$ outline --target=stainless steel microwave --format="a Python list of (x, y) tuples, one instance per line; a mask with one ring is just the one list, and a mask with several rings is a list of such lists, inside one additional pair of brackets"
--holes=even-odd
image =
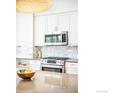
[(68, 43), (68, 33), (69, 32), (65, 31), (60, 32), (56, 31), (57, 32), (45, 33), (45, 45), (67, 45)]

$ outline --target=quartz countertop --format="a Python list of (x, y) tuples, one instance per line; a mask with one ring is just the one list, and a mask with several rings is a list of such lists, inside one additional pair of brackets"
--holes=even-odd
[(70, 58), (65, 61), (67, 62), (74, 62), (78, 63), (78, 59), (72, 58)]
[[(39, 58), (17, 58), (15, 59), (26, 60), (37, 60), (41, 61), (42, 58), (37, 59)], [(78, 63), (78, 59), (74, 58), (70, 58), (64, 61), (67, 62), (71, 62)]]
[(41, 60), (43, 58), (17, 58), (15, 59), (26, 60)]
[(23, 80), (17, 76), (16, 81), (17, 85), (16, 83), (16, 93), (78, 93), (78, 76), (76, 75), (74, 75), (63, 73), (50, 72), (44, 71), (36, 71), (36, 72), (33, 78), (31, 79), (33, 80)]

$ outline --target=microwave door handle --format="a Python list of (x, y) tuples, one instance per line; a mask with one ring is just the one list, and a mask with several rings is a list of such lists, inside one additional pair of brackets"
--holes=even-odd
[(62, 34), (60, 35), (61, 41), (60, 40), (61, 44), (63, 42), (62, 38)]
[(66, 42), (66, 34), (63, 33), (62, 36), (62, 42)]
[(66, 42), (68, 42), (68, 32), (66, 35)]

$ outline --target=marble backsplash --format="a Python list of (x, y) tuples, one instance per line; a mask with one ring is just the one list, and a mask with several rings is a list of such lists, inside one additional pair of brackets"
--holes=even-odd
[(42, 57), (63, 57), (76, 58), (77, 60), (78, 56), (78, 47), (76, 46), (46, 46), (41, 48), (42, 53)]

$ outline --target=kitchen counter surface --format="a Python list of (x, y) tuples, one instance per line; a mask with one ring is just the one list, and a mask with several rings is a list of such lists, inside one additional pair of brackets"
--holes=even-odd
[(76, 75), (67, 74), (63, 73), (50, 72), (44, 71), (37, 71), (32, 79), (33, 80), (23, 80), (17, 76), (16, 81), (17, 85), (16, 83), (16, 93), (78, 93), (78, 76)]
[(65, 61), (67, 62), (73, 62), (78, 63), (78, 59), (70, 58)]
[[(17, 58), (15, 59), (24, 60), (37, 60), (41, 61), (43, 59), (41, 58), (42, 59), (34, 58)], [(78, 63), (78, 59), (72, 58), (68, 58), (70, 59), (65, 60), (65, 62), (71, 62)]]
[(17, 58), (15, 59), (24, 60), (41, 60), (41, 58)]

